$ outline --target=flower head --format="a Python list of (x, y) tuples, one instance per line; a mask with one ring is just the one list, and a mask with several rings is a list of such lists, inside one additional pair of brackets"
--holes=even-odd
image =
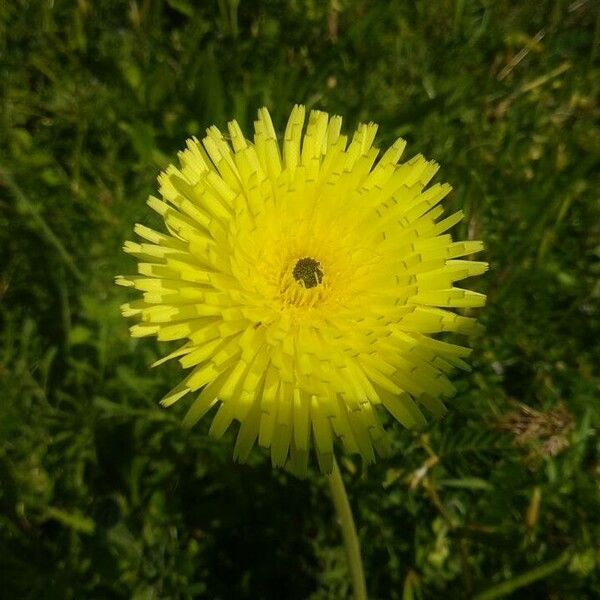
[(360, 454), (367, 463), (390, 450), (378, 413), (380, 405), (406, 428), (424, 423), (424, 411), (438, 417), (444, 410), (442, 399), (455, 391), (447, 376), (454, 367), (465, 367), (469, 349), (430, 337), (437, 332), (473, 333), (477, 322), (448, 309), (484, 305), (484, 295), (453, 286), (457, 281), (486, 271), (486, 263), (460, 259), (483, 249), (479, 241), (453, 242), (447, 231), (462, 219), (460, 211), (443, 219), (440, 202), (451, 189), (447, 183), (426, 187), (439, 166), (419, 155), (399, 165), (406, 142), (399, 140), (380, 156), (373, 144), (377, 128), (373, 123), (359, 125), (351, 140), (341, 133), (342, 118), (313, 110), (304, 129), (305, 108), (296, 105), (290, 114), (281, 149), (267, 109), (259, 109), (253, 141), (246, 139), (236, 121), (229, 122), (227, 138), (212, 126), (201, 143), (193, 137), (179, 156), (181, 167), (169, 166), (159, 177), (161, 199), (151, 196), (147, 203), (165, 221), (166, 234), (138, 224), (134, 229), (142, 242), (127, 242), (124, 250), (138, 258), (138, 276), (116, 278), (119, 284), (143, 291), (143, 298), (123, 306), (123, 314), (141, 319), (130, 331), (134, 337), (154, 335), (160, 340), (186, 340), (183, 346), (162, 360), (177, 358), (190, 374), (161, 400), (166, 407), (192, 392), (196, 395), (184, 420), (192, 426), (213, 407), (218, 407), (209, 432), (218, 439), (236, 419), (240, 424), (233, 457), (244, 462), (255, 443), (270, 449), (274, 467), (287, 465), (297, 473), (304, 473), (313, 446), (323, 472), (331, 471), (336, 437), (347, 452)]

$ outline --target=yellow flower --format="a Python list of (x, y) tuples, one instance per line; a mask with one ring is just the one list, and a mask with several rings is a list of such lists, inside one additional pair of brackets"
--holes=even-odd
[(179, 156), (181, 167), (170, 166), (159, 177), (161, 199), (150, 197), (148, 203), (165, 221), (167, 234), (137, 224), (134, 229), (143, 242), (127, 242), (124, 250), (139, 259), (137, 276), (117, 277), (117, 283), (143, 291), (143, 298), (123, 306), (123, 315), (141, 318), (130, 330), (133, 337), (156, 335), (160, 341), (187, 340), (184, 345), (161, 361), (176, 357), (191, 373), (161, 401), (167, 407), (191, 392), (199, 392), (184, 420), (192, 426), (214, 406), (218, 406), (209, 434), (219, 439), (235, 419), (240, 422), (233, 458), (245, 462), (255, 442), (271, 451), (273, 466), (287, 466), (300, 475), (306, 470), (310, 449), (313, 445), (322, 472), (331, 472), (336, 437), (347, 452), (360, 454), (367, 463), (389, 452), (389, 444), (377, 411), (381, 405), (406, 428), (424, 423), (422, 408), (437, 418), (445, 410), (441, 400), (455, 391), (446, 375), (455, 367), (465, 367), (469, 349), (430, 337), (437, 332), (473, 333), (477, 325), (473, 318), (457, 315), (447, 308), (483, 306), (485, 295), (454, 287), (456, 281), (485, 272), (486, 263), (458, 259), (483, 249), (479, 241), (453, 242), (447, 231), (463, 218), (460, 212), (442, 219), (441, 201), (451, 189), (447, 183), (424, 188), (439, 168), (419, 155), (398, 165), (406, 143), (399, 139), (380, 157), (373, 143), (378, 126), (372, 123), (359, 125), (350, 142), (341, 132), (342, 118), (312, 110), (304, 134), (305, 108), (296, 105), (290, 114), (281, 149), (267, 108), (259, 109), (253, 141), (246, 139), (236, 121), (229, 122), (227, 138), (212, 126), (201, 143), (193, 137)]

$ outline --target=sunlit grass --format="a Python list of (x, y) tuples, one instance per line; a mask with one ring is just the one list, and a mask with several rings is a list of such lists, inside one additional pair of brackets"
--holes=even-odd
[(295, 101), (345, 116), (349, 126), (371, 119), (381, 124), (380, 148), (402, 135), (413, 152), (435, 157), (455, 191), (448, 197), (448, 212), (462, 208), (467, 216), (456, 237), (484, 240), (491, 271), (473, 286), (490, 297), (482, 318), (487, 329), (473, 357), (473, 371), (454, 379), (458, 391), (447, 417), (418, 433), (391, 428), (395, 455), (364, 472), (359, 459), (341, 461), (363, 542), (363, 556), (372, 598), (464, 598), (472, 595), (577, 598), (600, 596), (598, 572), (598, 338), (599, 216), (597, 182), (599, 147), (598, 5), (592, 2), (491, 3), (475, 2), (242, 2), (194, 3), (183, 0), (136, 2), (18, 2), (0, 7), (0, 315), (0, 566), (4, 592), (9, 598), (124, 597), (282, 598), (344, 598), (350, 585), (322, 478), (315, 472), (306, 483), (271, 471), (268, 455), (256, 453), (249, 468), (230, 464), (231, 439), (207, 444), (203, 431), (181, 432), (182, 410), (163, 411), (155, 404), (178, 379), (177, 367), (146, 368), (161, 355), (156, 345), (131, 341), (118, 309), (126, 296), (112, 285), (112, 274), (131, 269), (119, 246), (136, 221), (152, 226), (144, 204), (160, 169), (173, 160), (182, 140), (233, 115), (248, 130), (257, 106), (267, 105), (281, 124)]

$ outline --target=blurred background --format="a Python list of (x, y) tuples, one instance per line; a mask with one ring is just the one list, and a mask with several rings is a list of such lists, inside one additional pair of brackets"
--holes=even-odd
[(550, 600), (600, 598), (599, 320), (600, 222), (598, 169), (600, 152), (600, 5), (594, 0), (515, 2), (328, 0), (131, 0), (16, 0), (0, 4), (0, 592), (3, 598), (90, 598), (339, 599), (351, 597), (345, 558), (324, 478), (315, 472), (305, 482), (271, 468), (265, 452), (256, 449), (248, 466), (232, 464), (232, 435), (217, 443), (206, 439), (206, 422), (187, 434), (179, 424), (186, 405), (161, 410), (156, 401), (182, 376), (177, 364), (150, 370), (149, 365), (170, 348), (148, 339), (132, 340), (118, 310), (128, 293), (112, 284), (114, 274), (134, 272), (135, 264), (120, 251), (135, 222), (156, 224), (144, 201), (156, 188), (156, 177), (190, 136), (235, 117), (249, 133), (258, 106), (267, 105), (280, 132), (294, 102), (343, 115), (347, 131), (363, 120), (379, 122), (378, 146), (385, 147), (400, 135), (409, 141), (406, 158), (421, 152), (443, 165), (437, 179), (455, 186), (447, 205), (467, 213), (454, 235), (485, 240), (491, 271), (472, 285), (490, 296), (481, 318), (487, 333), (474, 341), (473, 372), (455, 376), (458, 392), (445, 419), (413, 433), (389, 424), (396, 454), (366, 469), (352, 457), (340, 462), (362, 539), (368, 586), (373, 599), (545, 598)]

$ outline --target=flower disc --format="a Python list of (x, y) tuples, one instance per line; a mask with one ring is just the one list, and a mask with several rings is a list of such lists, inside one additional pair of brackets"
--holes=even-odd
[(465, 367), (469, 349), (430, 337), (437, 332), (473, 333), (477, 322), (448, 309), (484, 305), (484, 295), (453, 286), (457, 281), (485, 272), (487, 264), (460, 259), (483, 249), (479, 241), (453, 242), (447, 231), (463, 217), (460, 211), (443, 219), (440, 202), (452, 188), (444, 183), (425, 188), (439, 167), (419, 155), (399, 165), (405, 142), (399, 139), (380, 158), (373, 144), (377, 126), (361, 123), (350, 142), (341, 132), (341, 118), (312, 110), (304, 131), (305, 107), (294, 106), (280, 147), (267, 109), (259, 109), (253, 141), (245, 139), (236, 121), (229, 122), (227, 139), (213, 126), (201, 143), (193, 137), (179, 156), (181, 167), (170, 166), (159, 177), (161, 199), (150, 197), (148, 205), (164, 219), (166, 234), (138, 224), (135, 229), (142, 242), (126, 242), (124, 250), (138, 258), (138, 276), (117, 278), (118, 283), (144, 292), (142, 299), (123, 306), (124, 316), (136, 316), (141, 321), (130, 329), (133, 336), (156, 335), (159, 340), (186, 340), (183, 346), (162, 360), (177, 357), (190, 374), (161, 401), (167, 407), (189, 393), (197, 392), (184, 421), (192, 426), (214, 406), (218, 406), (209, 434), (219, 438), (236, 419), (240, 424), (233, 456), (244, 462), (256, 441), (271, 451), (273, 466), (287, 466), (300, 475), (305, 471), (311, 446), (323, 471), (331, 472), (336, 437), (347, 452), (359, 453), (367, 463), (390, 450), (376, 407), (381, 404), (398, 422), (410, 428), (426, 421), (422, 409), (437, 417), (445, 410), (441, 400), (454, 392), (447, 375), (455, 367)]

